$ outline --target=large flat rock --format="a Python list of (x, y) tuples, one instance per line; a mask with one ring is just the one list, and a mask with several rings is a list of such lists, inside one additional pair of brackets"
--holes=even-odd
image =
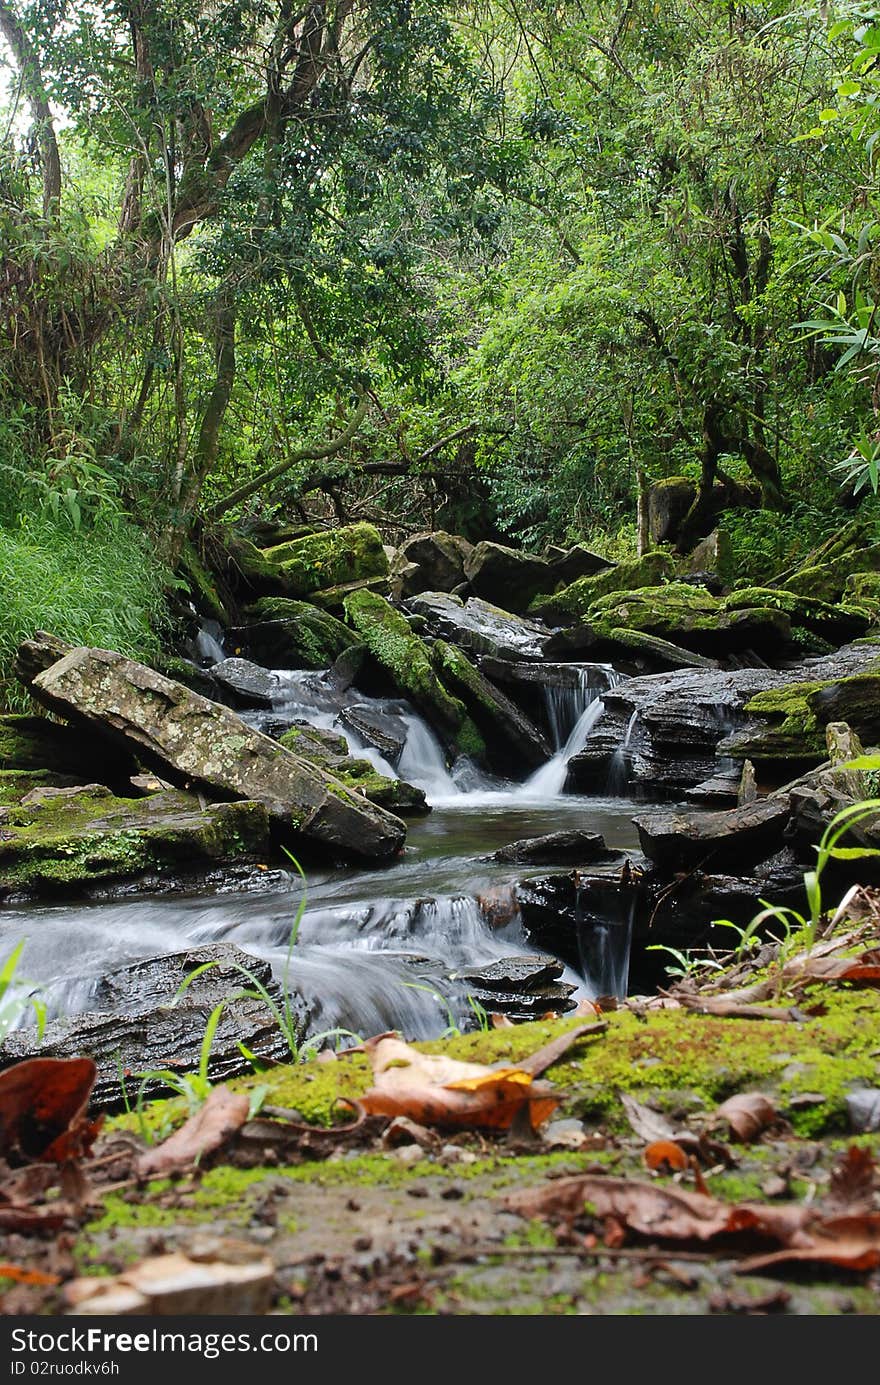
[(45, 706), (74, 725), (98, 731), (125, 747), (171, 782), (183, 787), (202, 786), (222, 798), (254, 800), (264, 805), (272, 820), (303, 839), (349, 857), (384, 860), (398, 853), (405, 839), (405, 826), (398, 818), (356, 796), (331, 775), (321, 773), (267, 736), (248, 727), (231, 709), (207, 699), (148, 668), (113, 651), (78, 646), (35, 678), (30, 686), (33, 696)]

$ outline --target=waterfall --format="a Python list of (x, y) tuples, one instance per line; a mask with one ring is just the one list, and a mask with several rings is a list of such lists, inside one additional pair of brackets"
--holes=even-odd
[(407, 737), (399, 760), (397, 774), (402, 780), (424, 790), (429, 803), (441, 798), (457, 797), (461, 791), (449, 773), (444, 753), (439, 743), (425, 722), (415, 714), (407, 714), (404, 718), (408, 727)]
[(621, 898), (617, 917), (583, 917), (581, 910), (581, 891), (578, 890), (576, 910), (578, 946), (584, 983), (590, 997), (611, 996), (621, 999), (627, 996), (631, 946), (637, 903), (635, 891), (628, 902)]
[(617, 747), (611, 759), (609, 766), (607, 791), (610, 796), (624, 796), (629, 783), (629, 757), (627, 753), (638, 716), (638, 709), (634, 709), (628, 721), (623, 738)]
[(195, 649), (199, 662), (204, 666), (211, 666), (224, 660), (226, 656), (223, 645), (224, 632), (218, 622), (205, 618), (196, 634), (195, 639)]
[(519, 798), (544, 799), (557, 797), (563, 792), (568, 771), (569, 761), (583, 749), (590, 732), (604, 711), (604, 702), (596, 696), (586, 707), (575, 724), (562, 748), (543, 766), (538, 770), (516, 790), (515, 796)]

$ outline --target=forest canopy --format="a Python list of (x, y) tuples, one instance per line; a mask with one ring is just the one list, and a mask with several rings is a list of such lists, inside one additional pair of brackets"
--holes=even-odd
[(703, 535), (719, 484), (730, 507), (730, 531), (780, 557), (857, 507), (873, 512), (876, 494), (880, 267), (876, 197), (880, 20), (872, 5), (745, 0), (496, 0), (338, 0), (334, 3), (0, 0), (0, 101), (0, 518), (9, 532), (80, 535), (107, 528), (172, 563), (187, 537), (219, 522), (252, 518), (380, 522), (390, 542), (431, 526), (541, 549), (586, 539), (618, 555), (635, 549), (638, 496), (668, 477), (688, 477), (698, 489), (677, 539), (683, 552)]

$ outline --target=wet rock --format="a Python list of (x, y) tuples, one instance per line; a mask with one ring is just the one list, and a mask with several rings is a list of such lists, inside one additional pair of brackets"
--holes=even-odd
[(317, 591), (367, 579), (387, 578), (389, 568), (387, 555), (380, 535), (373, 525), (362, 522), (334, 529), (310, 534), (264, 550), (264, 558), (282, 574), (285, 590), (290, 596), (305, 597)]
[(576, 987), (561, 980), (564, 965), (555, 957), (546, 955), (523, 956), (517, 955), (480, 966), (452, 973), (451, 977), (471, 1000), (482, 1006), (487, 1013), (501, 1013), (514, 1020), (525, 1021), (537, 1019), (550, 1012), (565, 1013), (575, 1008), (576, 1002), (571, 999)]
[(365, 703), (350, 703), (342, 707), (339, 718), (342, 724), (369, 745), (378, 750), (391, 765), (396, 767), (403, 751), (408, 733), (408, 727), (403, 717), (387, 711), (381, 711)]
[(426, 591), (450, 592), (465, 581), (465, 561), (473, 551), (473, 545), (463, 537), (442, 531), (432, 531), (414, 535), (401, 546), (391, 564), (391, 590), (396, 601)]
[(631, 655), (634, 661), (648, 665), (647, 671), (687, 668), (718, 669), (718, 660), (708, 658), (666, 640), (645, 632), (621, 628), (610, 628), (604, 638), (607, 644), (616, 646), (615, 654)]
[(648, 587), (600, 597), (586, 611), (584, 618), (596, 636), (608, 642), (618, 638), (621, 628), (646, 633), (706, 656), (726, 655), (739, 651), (765, 652), (776, 659), (792, 648), (790, 618), (779, 609), (750, 607), (728, 611), (722, 602), (703, 588), (677, 581), (658, 587)]
[(172, 783), (203, 785), (218, 795), (261, 802), (280, 828), (320, 847), (355, 858), (386, 859), (396, 854), (405, 839), (405, 826), (390, 814), (355, 799), (343, 786), (322, 775), (266, 736), (250, 729), (229, 709), (203, 698), (149, 669), (114, 652), (80, 647), (37, 677), (30, 686), (33, 697), (76, 726), (106, 735), (111, 742), (123, 746)]
[(85, 891), (97, 883), (139, 877), (148, 873), (164, 876), (220, 863), (258, 860), (269, 848), (269, 818), (261, 803), (243, 802), (202, 805), (195, 796), (171, 790), (136, 798), (118, 798), (102, 785), (91, 784), (67, 788), (37, 787), (18, 806), (7, 811), (0, 827), (0, 889), (12, 896), (47, 895)]
[(333, 761), (347, 757), (349, 753), (348, 744), (344, 736), (327, 729), (315, 726), (299, 719), (291, 726), (286, 728), (278, 738), (283, 746), (304, 759), (328, 767)]
[[(618, 564), (595, 574), (581, 578), (553, 595), (537, 598), (530, 607), (530, 614), (538, 616), (550, 624), (567, 625), (584, 616), (600, 598), (609, 594), (654, 587), (665, 579), (671, 579), (675, 573), (675, 564), (671, 555), (660, 552), (652, 552), (641, 558)], [(628, 621), (620, 621), (620, 625), (628, 625)]]
[(49, 667), (69, 652), (72, 646), (58, 637), (46, 631), (37, 631), (32, 638), (24, 641), (17, 648), (13, 663), (13, 673), (18, 680), (26, 685), (40, 672)]
[(375, 659), (391, 677), (399, 691), (410, 698), (439, 734), (447, 749), (456, 754), (465, 754), (481, 761), (485, 759), (485, 746), (463, 703), (451, 695), (437, 675), (428, 645), (411, 630), (404, 617), (385, 600), (370, 592), (362, 591), (347, 598), (345, 605), (347, 617)]
[(230, 628), (229, 636), (250, 658), (268, 668), (306, 669), (324, 669), (356, 642), (356, 638), (348, 627), (327, 612), (310, 603), (283, 598), (263, 598), (248, 608), (248, 625)]
[[(99, 1067), (91, 1103), (96, 1109), (119, 1110), (136, 1102), (144, 1072), (170, 1069), (181, 1075), (198, 1070), (204, 1031), (216, 1004), (226, 1000), (211, 1048), (208, 1072), (213, 1082), (253, 1072), (252, 1065), (242, 1052), (242, 1045), (267, 1063), (290, 1061), (291, 1053), (282, 1031), (263, 999), (240, 995), (242, 989), (254, 989), (239, 967), (247, 967), (282, 1012), (284, 999), (269, 963), (227, 944), (215, 944), (138, 962), (94, 979), (89, 1011), (49, 1021), (41, 1041), (34, 1029), (18, 1029), (6, 1037), (0, 1056), (0, 1068), (30, 1057), (68, 1057), (88, 1053)], [(308, 1021), (307, 1009), (294, 990), (290, 998), (295, 1042), (301, 1042)], [(175, 1003), (176, 991), (189, 974), (207, 961), (220, 964), (201, 973)], [(144, 1095), (154, 1096), (168, 1090), (160, 1078), (144, 1081)], [(124, 1092), (119, 1073), (127, 1074)]]
[(451, 594), (431, 592), (422, 594), (404, 603), (405, 609), (425, 619), (427, 630), (434, 636), (458, 645), (472, 655), (488, 655), (499, 659), (540, 660), (551, 632), (537, 621), (527, 620), (477, 598), (470, 598), (465, 602)]
[(738, 772), (731, 774), (717, 774), (687, 790), (685, 796), (689, 801), (722, 807), (738, 806), (738, 795), (741, 776)]
[(238, 705), (249, 707), (271, 707), (277, 698), (279, 685), (277, 676), (268, 670), (244, 658), (230, 657), (212, 666), (211, 675), (214, 680), (233, 694)]
[(551, 833), (540, 837), (521, 839), (500, 849), (487, 858), (495, 862), (539, 865), (590, 864), (600, 860), (621, 859), (622, 852), (608, 848), (602, 835), (584, 831), (572, 830)]
[(577, 973), (586, 977), (592, 994), (624, 995), (629, 974), (630, 984), (641, 990), (646, 979), (637, 954), (632, 948), (633, 930), (650, 916), (651, 898), (643, 883), (639, 858), (626, 858), (622, 867), (618, 862), (598, 863), (582, 868), (518, 882), (516, 892), (524, 932), (531, 945), (559, 957)]
[(526, 769), (539, 767), (550, 758), (552, 751), (543, 731), (528, 718), (520, 708), (475, 667), (461, 650), (443, 640), (436, 640), (431, 651), (431, 657), (442, 679), (463, 701), (486, 742), (490, 765), (500, 773), (509, 774), (511, 755)]
[(351, 755), (344, 737), (300, 723), (281, 736), (281, 744), (320, 769), (329, 772), (354, 794), (358, 794), (379, 806), (402, 816), (426, 814), (430, 810), (424, 790), (401, 780), (381, 775), (371, 761)]
[(783, 834), (791, 813), (789, 803), (781, 798), (768, 798), (733, 809), (718, 812), (662, 811), (634, 817), (643, 854), (651, 861), (668, 871), (711, 863), (714, 867), (752, 863), (765, 858), (783, 846)]
[(464, 564), (464, 573), (475, 596), (517, 613), (523, 612), (537, 593), (551, 588), (557, 580), (553, 566), (544, 559), (494, 542), (482, 541), (468, 555)]

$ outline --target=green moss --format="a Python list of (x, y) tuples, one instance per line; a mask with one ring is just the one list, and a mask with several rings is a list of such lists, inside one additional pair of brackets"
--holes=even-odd
[(392, 677), (400, 690), (408, 695), (459, 752), (482, 757), (485, 747), (462, 702), (450, 695), (436, 674), (428, 645), (410, 629), (404, 617), (382, 598), (362, 589), (346, 598), (345, 607), (347, 617), (374, 657)]
[(864, 634), (870, 620), (862, 609), (839, 602), (834, 604), (783, 589), (749, 587), (736, 591), (723, 600), (722, 607), (725, 611), (738, 611), (749, 609), (769, 608), (785, 612), (797, 626), (821, 638), (842, 641)]
[(380, 534), (373, 525), (364, 522), (313, 534), (264, 550), (267, 560), (282, 570), (286, 589), (291, 595), (306, 596), (318, 590), (349, 582), (387, 576), (389, 570), (388, 561)]
[(202, 614), (214, 619), (224, 627), (229, 624), (229, 615), (218, 590), (216, 581), (209, 571), (198, 550), (192, 542), (188, 540), (184, 543), (178, 563), (178, 573), (185, 583), (196, 609)]
[(9, 888), (45, 892), (154, 871), (165, 873), (202, 861), (253, 859), (264, 851), (268, 843), (268, 818), (263, 806), (253, 802), (219, 804), (202, 811), (196, 798), (169, 790), (140, 799), (119, 799), (106, 790), (94, 788), (70, 795), (57, 795), (31, 806), (13, 808), (6, 817), (4, 838), (0, 843), (0, 877)]
[(357, 642), (351, 630), (332, 615), (311, 603), (287, 598), (267, 597), (256, 602), (248, 611), (249, 618), (264, 628), (256, 632), (260, 640), (261, 658), (270, 656), (272, 667), (300, 667), (322, 669), (333, 663), (340, 654)]
[(585, 615), (600, 598), (609, 594), (655, 586), (665, 580), (675, 576), (675, 563), (671, 555), (661, 551), (655, 551), (637, 559), (619, 564), (595, 574), (580, 578), (552, 596), (538, 596), (529, 605), (529, 612), (552, 622), (572, 621)]

